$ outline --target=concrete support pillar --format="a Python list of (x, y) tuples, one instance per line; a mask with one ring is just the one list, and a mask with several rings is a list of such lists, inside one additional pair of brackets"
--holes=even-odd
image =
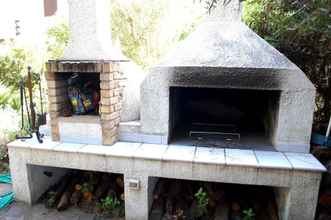
[(31, 156), (31, 152), (29, 148), (22, 149), (10, 147), (9, 150), (10, 166), (11, 174), (13, 185), (13, 190), (15, 193), (15, 200), (27, 203), (31, 205), (37, 201), (43, 193), (47, 191), (50, 186), (58, 182), (66, 173), (67, 169), (58, 168), (41, 166), (29, 165), (29, 163)]
[(30, 169), (28, 169), (27, 163), (27, 159), (31, 157), (30, 150), (28, 149), (27, 149), (8, 148), (11, 175), (12, 179), (13, 190), (15, 193), (15, 200), (17, 201), (21, 201), (27, 203), (31, 205), (32, 203), (31, 185), (29, 184), (33, 184), (29, 181), (30, 173)]
[(315, 218), (315, 214), (317, 203), (319, 191), (319, 186), (321, 178), (321, 173), (307, 172), (302, 171), (293, 173), (291, 187), (289, 188), (275, 188), (276, 200), (278, 205), (278, 209), (279, 215), (280, 220), (298, 220), (296, 219), (305, 220), (312, 220)]
[[(125, 190), (125, 212), (126, 220), (147, 220), (149, 215), (149, 201), (148, 203), (149, 197), (148, 180), (148, 176), (135, 174), (131, 175), (124, 174)], [(136, 188), (131, 184), (137, 183), (140, 185)]]
[(303, 220), (311, 220), (315, 219), (315, 214), (316, 208), (318, 201), (319, 188), (321, 177), (321, 173), (317, 172), (316, 173), (312, 172), (307, 172), (301, 171), (303, 172), (295, 172), (292, 177), (292, 186), (290, 192), (290, 197), (288, 203), (289, 206), (288, 211), (289, 220), (294, 220), (298, 219)]

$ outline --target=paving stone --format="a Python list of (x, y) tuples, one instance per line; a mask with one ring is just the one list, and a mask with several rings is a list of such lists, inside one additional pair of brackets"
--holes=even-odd
[[(91, 214), (85, 213), (80, 210), (76, 208), (70, 208), (67, 210), (59, 212), (54, 209), (49, 209), (45, 208), (44, 204), (37, 204), (30, 207), (29, 205), (19, 202), (14, 202), (8, 207), (0, 211), (0, 219), (3, 220), (60, 220), (86, 220), (103, 219), (107, 218), (95, 218), (95, 214)], [(118, 220), (124, 220), (124, 218), (116, 218)], [(115, 218), (111, 218), (114, 220)]]

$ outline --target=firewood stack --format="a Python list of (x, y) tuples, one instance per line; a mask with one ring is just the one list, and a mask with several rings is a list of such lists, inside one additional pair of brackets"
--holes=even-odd
[(123, 175), (97, 172), (75, 171), (71, 171), (66, 175), (55, 185), (48, 190), (42, 198), (43, 199), (47, 208), (55, 208), (59, 211), (63, 211), (71, 207), (76, 207), (85, 212), (94, 213), (101, 215), (109, 215), (117, 217), (121, 217), (124, 216), (124, 188)]
[(152, 207), (149, 220), (179, 220), (183, 219), (190, 220), (244, 220), (246, 219), (263, 220), (267, 219), (272, 220), (278, 220), (278, 214), (275, 200), (272, 189), (266, 187), (244, 186), (229, 184), (203, 182), (180, 180), (173, 180), (160, 178), (154, 189)]
[(327, 169), (327, 172), (323, 173), (323, 177), (321, 183), (317, 209), (316, 219), (319, 220), (327, 220), (331, 219), (331, 148), (327, 148), (324, 146), (312, 146), (312, 152)]

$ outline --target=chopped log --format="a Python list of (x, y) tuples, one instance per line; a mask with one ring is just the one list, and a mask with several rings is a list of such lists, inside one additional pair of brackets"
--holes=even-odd
[(57, 206), (57, 210), (60, 211), (66, 210), (69, 207), (70, 203), (71, 192), (67, 191), (63, 193), (59, 202)]
[(208, 200), (208, 207), (212, 209), (216, 208), (217, 204), (217, 201), (214, 200), (212, 196), (211, 198), (209, 195)]
[(161, 220), (163, 215), (164, 215), (164, 199), (162, 198), (158, 198), (160, 199), (154, 200), (150, 214), (150, 219), (153, 220)]
[(172, 181), (171, 182), (170, 189), (168, 193), (168, 196), (172, 198), (179, 196), (180, 193), (182, 188), (182, 182), (179, 180), (174, 180)]
[(189, 211), (190, 209), (188, 219), (195, 219), (199, 216), (197, 203), (196, 200), (193, 200), (192, 204), (191, 205)]
[(111, 180), (109, 175), (103, 175), (101, 179), (102, 179), (94, 194), (94, 200), (97, 201), (103, 196), (106, 194), (108, 189), (109, 189)]
[(165, 206), (165, 215), (170, 216), (172, 216), (173, 212), (173, 203), (174, 203), (172, 199), (169, 197), (166, 199)]
[(241, 218), (241, 209), (240, 205), (236, 202), (233, 202), (231, 206), (231, 210), (230, 219), (233, 220), (240, 220)]
[(166, 182), (164, 181), (158, 181), (154, 189), (153, 198), (156, 200), (160, 198), (161, 196), (165, 192), (165, 188)]
[(179, 198), (176, 202), (175, 207), (174, 218), (177, 219), (186, 219), (187, 216), (189, 216), (189, 207), (185, 200), (183, 198)]
[(119, 176), (116, 178), (116, 182), (117, 186), (121, 187), (119, 188), (124, 188), (124, 183), (123, 176)]
[(75, 191), (72, 195), (70, 199), (70, 201), (71, 205), (78, 206), (79, 203), (82, 198), (82, 196), (83, 196), (81, 191)]
[[(268, 199), (268, 205), (267, 210), (269, 210), (269, 214), (268, 219), (271, 220), (278, 220), (279, 218), (278, 216), (277, 205), (274, 199)], [(272, 196), (271, 198), (273, 198)]]
[(62, 211), (68, 208), (70, 204), (71, 198), (72, 193), (75, 191), (75, 187), (78, 182), (79, 182), (79, 177), (78, 179), (77, 175), (73, 175), (73, 176), (70, 182), (66, 188), (65, 192), (63, 193), (59, 202), (57, 206), (57, 210), (60, 211)]
[(46, 203), (46, 207), (50, 208), (54, 208), (60, 199), (68, 184), (68, 182), (72, 179), (71, 174), (68, 174), (63, 177), (54, 191), (55, 192), (52, 192), (51, 198), (48, 199)]
[(88, 213), (93, 213), (95, 210), (96, 203), (93, 201), (86, 201), (82, 200), (79, 204), (79, 208), (85, 212)]
[(120, 196), (120, 199), (123, 201), (125, 201), (125, 194), (123, 192)]
[(205, 184), (205, 187), (209, 197), (209, 199), (215, 201), (215, 203), (221, 201), (219, 200), (224, 199), (225, 191), (222, 189), (218, 187), (215, 191), (215, 188), (214, 190), (211, 184)]
[(194, 196), (195, 193), (193, 188), (192, 185), (193, 184), (186, 184), (184, 188), (185, 192), (183, 196), (182, 196), (185, 200), (187, 204), (191, 204), (193, 201), (195, 197)]
[(93, 196), (92, 192), (84, 192), (83, 195), (83, 200), (87, 202), (91, 202), (93, 197)]
[(215, 217), (214, 220), (228, 220), (229, 218), (229, 204), (225, 202), (220, 202), (217, 206), (215, 213)]

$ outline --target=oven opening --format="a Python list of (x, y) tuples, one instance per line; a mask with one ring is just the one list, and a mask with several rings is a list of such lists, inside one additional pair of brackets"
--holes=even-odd
[(87, 116), (85, 115), (94, 116), (99, 116), (100, 88), (100, 73), (73, 73), (69, 74), (64, 72), (61, 77), (65, 84), (64, 97), (65, 95), (65, 103), (63, 111), (61, 115), (66, 117), (75, 116)]
[(272, 143), (273, 135), (276, 129), (278, 109), (278, 105), (280, 93), (279, 91), (236, 89), (204, 88), (170, 87), (170, 125), (169, 136), (170, 143), (175, 144), (222, 147), (273, 150)]

